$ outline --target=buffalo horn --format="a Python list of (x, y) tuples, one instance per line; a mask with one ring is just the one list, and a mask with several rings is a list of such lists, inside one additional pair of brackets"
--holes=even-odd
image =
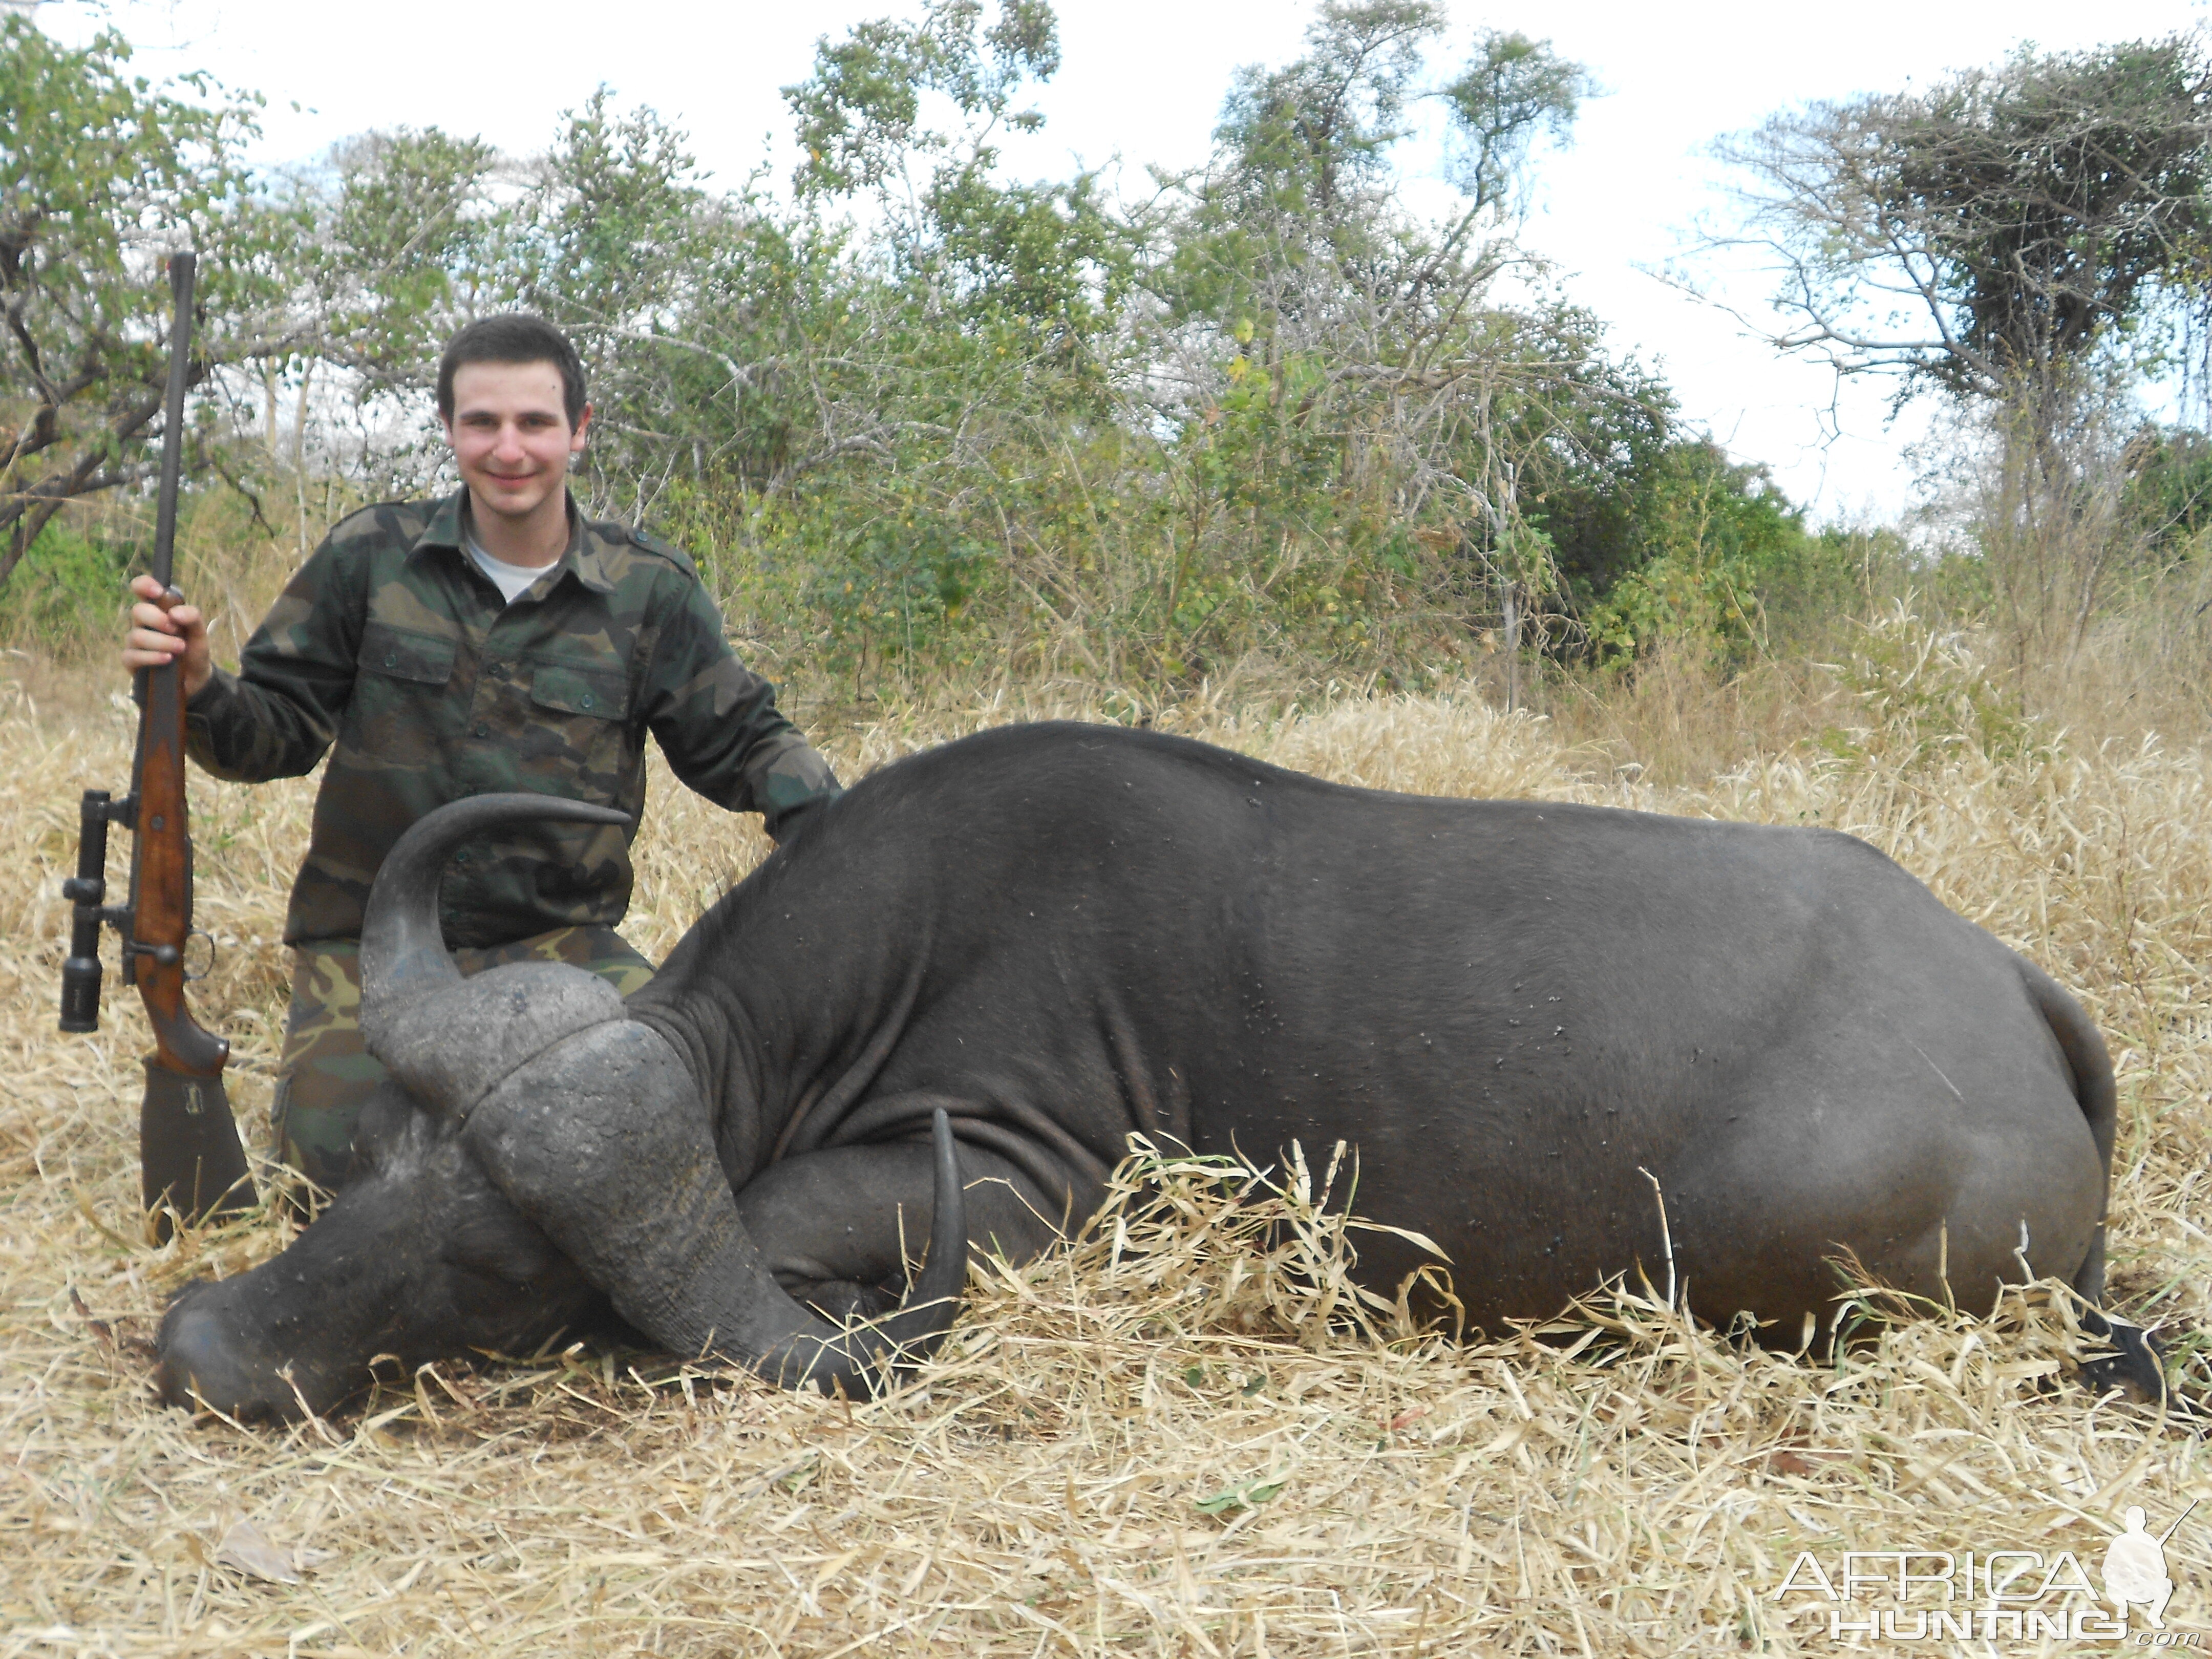
[(438, 900), (442, 877), (453, 851), (464, 842), (519, 821), (543, 819), (627, 827), (632, 819), (612, 809), (556, 797), (511, 793), (469, 797), (439, 808), (412, 824), (392, 848), (377, 874), (366, 907), (361, 947), (363, 996), (404, 1001), (458, 983), (461, 976), (445, 947)]
[[(847, 1333), (803, 1329), (754, 1364), (759, 1373), (787, 1387), (811, 1383), (825, 1393), (880, 1392), (899, 1373), (932, 1357), (957, 1317), (966, 1275), (967, 1244), (963, 1188), (947, 1114), (939, 1108), (933, 1115), (933, 1207), (927, 1261), (906, 1303), (896, 1313)], [(822, 1325), (793, 1303), (792, 1310), (816, 1328)]]
[(416, 1099), (450, 1114), (465, 1115), (507, 1074), (563, 1036), (622, 1015), (621, 1000), (612, 988), (582, 969), (558, 963), (526, 962), (501, 966), (465, 981), (444, 945), (438, 892), (447, 861), (460, 842), (519, 822), (547, 820), (615, 826), (631, 820), (609, 808), (527, 793), (469, 797), (427, 814), (401, 836), (380, 868), (366, 907), (361, 948), (362, 1033), (368, 1049)]

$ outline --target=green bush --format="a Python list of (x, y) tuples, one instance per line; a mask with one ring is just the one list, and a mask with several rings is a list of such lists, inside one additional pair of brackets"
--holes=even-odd
[(1698, 645), (1723, 672), (1740, 669), (1766, 645), (1765, 595), (1785, 591), (1820, 590), (1820, 543), (1804, 530), (1802, 510), (1790, 503), (1759, 467), (1735, 464), (1710, 440), (1673, 443), (1640, 479), (1627, 504), (1638, 557), (1587, 606), (1584, 621), (1600, 660), (1629, 658), (1662, 643)]
[(73, 654), (113, 632), (121, 605), (123, 586), (138, 550), (133, 544), (87, 532), (59, 516), (43, 527), (13, 578), (0, 591), (0, 641), (19, 648), (34, 648), (57, 654)]

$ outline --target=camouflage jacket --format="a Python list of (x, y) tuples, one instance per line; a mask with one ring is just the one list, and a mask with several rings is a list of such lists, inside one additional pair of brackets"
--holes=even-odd
[[(236, 675), (219, 670), (186, 707), (188, 752), (214, 775), (246, 782), (307, 774), (335, 745), (314, 810), (310, 848), (294, 887), (286, 923), (287, 941), (358, 935), (370, 882), (394, 841), (417, 818), (453, 799), (489, 792), (526, 790), (602, 804), (638, 817), (645, 798), (644, 734), (652, 732), (679, 779), (718, 805), (763, 812), (772, 835), (785, 815), (838, 792), (831, 769), (775, 706), (773, 688), (738, 663), (690, 559), (651, 535), (571, 514), (571, 541), (560, 560), (510, 605), (462, 549), (464, 491), (443, 501), (374, 506), (342, 521), (295, 574), (244, 650)], [(550, 824), (471, 842), (459, 851), (441, 890), (444, 927), (453, 946), (484, 947), (569, 926), (615, 924), (623, 916), (634, 883), (628, 830)]]

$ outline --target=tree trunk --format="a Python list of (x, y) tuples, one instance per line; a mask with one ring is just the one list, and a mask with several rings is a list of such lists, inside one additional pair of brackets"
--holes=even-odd
[(1510, 580), (1504, 586), (1504, 632), (1507, 678), (1506, 710), (1510, 714), (1516, 712), (1518, 705), (1518, 691), (1521, 616), (1517, 583)]

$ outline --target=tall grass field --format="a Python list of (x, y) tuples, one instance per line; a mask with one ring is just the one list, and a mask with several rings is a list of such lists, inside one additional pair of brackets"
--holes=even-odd
[[(272, 1213), (153, 1244), (139, 1212), (135, 1133), (144, 1021), (112, 976), (102, 1031), (64, 1037), (55, 1020), (80, 791), (126, 785), (134, 722), (116, 678), (11, 664), (0, 687), (0, 1656), (1177, 1656), (1825, 1654), (1903, 1641), (1916, 1610), (2021, 1607), (2045, 1618), (1947, 1626), (1901, 1650), (2055, 1654), (2098, 1646), (2051, 1635), (2102, 1589), (2100, 1563), (2132, 1504), (2160, 1531), (2212, 1492), (2212, 1459), (2198, 1429), (2068, 1381), (2088, 1345), (2058, 1287), (2029, 1285), (1991, 1305), (1905, 1309), (1873, 1286), (1857, 1292), (1856, 1343), (1799, 1358), (1731, 1342), (1648, 1284), (1619, 1285), (1552, 1325), (1461, 1346), (1351, 1291), (1343, 1270), (1363, 1235), (1323, 1203), (1333, 1148), (1260, 1176), (1160, 1154), (1130, 1168), (1090, 1241), (1029, 1267), (981, 1267), (941, 1357), (888, 1399), (852, 1405), (590, 1346), (425, 1369), (333, 1420), (247, 1430), (155, 1404), (149, 1343), (166, 1298), (194, 1275), (236, 1273), (282, 1248), (293, 1224)], [(1196, 737), (1340, 781), (1434, 794), (1527, 797), (1850, 830), (2072, 988), (2107, 1034), (2123, 1103), (2112, 1192), (2112, 1305), (2160, 1331), (2179, 1393), (2202, 1404), (2212, 1382), (2212, 786), (2200, 724), (2159, 732), (2136, 715), (2029, 720), (1990, 690), (1974, 644), (1899, 613), (1869, 629), (1853, 663), (1770, 684), (1759, 703), (1644, 688), (1510, 715), (1474, 683), (1422, 698), (1340, 693), (1295, 706), (1197, 698), (1152, 716)], [(262, 1148), (289, 977), (280, 917), (307, 832), (313, 780), (247, 789), (193, 777), (198, 921), (218, 945), (195, 1011), (235, 1045), (229, 1087), (249, 1141)], [(767, 850), (757, 831), (691, 796), (656, 774), (628, 936), (654, 957)], [(821, 729), (848, 780), (910, 749), (1012, 718), (1130, 711), (1012, 687), (964, 708)], [(1846, 1552), (1925, 1552), (1913, 1571), (2008, 1550), (2036, 1559), (2011, 1602), (1820, 1593), (1802, 1558), (1840, 1589)], [(2166, 1540), (2169, 1631), (2212, 1632), (2212, 1501)]]

